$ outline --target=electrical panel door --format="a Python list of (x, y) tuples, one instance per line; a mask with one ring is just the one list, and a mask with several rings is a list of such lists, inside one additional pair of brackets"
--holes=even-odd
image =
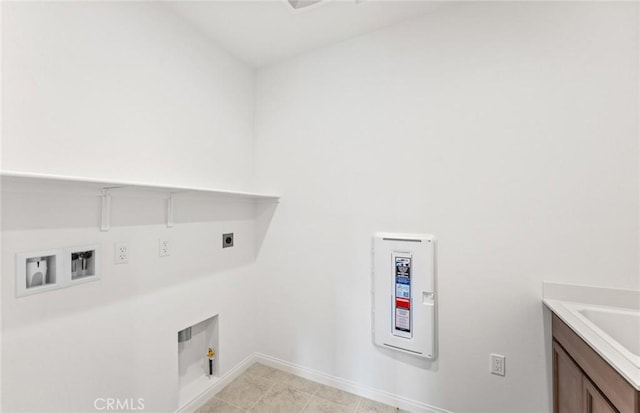
[(426, 234), (403, 234), (379, 233), (374, 236), (373, 243), (372, 295), (373, 303), (372, 313), (373, 317), (373, 338), (376, 345), (403, 352), (427, 359), (435, 359), (435, 324), (436, 316), (434, 236)]

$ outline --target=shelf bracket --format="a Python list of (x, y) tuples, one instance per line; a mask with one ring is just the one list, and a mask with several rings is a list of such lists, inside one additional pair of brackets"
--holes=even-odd
[(101, 198), (101, 205), (102, 203), (101, 212), (101, 224), (100, 231), (109, 231), (110, 227), (111, 207), (111, 195), (109, 189), (102, 189)]
[(174, 195), (172, 192), (167, 200), (167, 227), (170, 228), (174, 226)]

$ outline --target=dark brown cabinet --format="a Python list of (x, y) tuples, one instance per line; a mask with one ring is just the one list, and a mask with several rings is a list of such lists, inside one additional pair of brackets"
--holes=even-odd
[(554, 398), (554, 413), (578, 413), (582, 411), (583, 397), (583, 374), (579, 367), (572, 360), (554, 339), (552, 346), (553, 350)]
[(552, 343), (553, 361), (553, 401), (554, 413), (640, 413), (640, 391), (637, 390), (618, 373), (569, 327), (554, 314), (552, 318), (552, 325), (553, 339)]
[(616, 413), (617, 411), (609, 402), (606, 398), (593, 384), (586, 376), (583, 376), (583, 411), (586, 413)]

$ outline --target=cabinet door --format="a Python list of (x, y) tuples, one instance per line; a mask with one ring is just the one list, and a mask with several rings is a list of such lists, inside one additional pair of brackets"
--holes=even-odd
[(570, 357), (554, 339), (552, 344), (553, 360), (553, 383), (554, 405), (554, 413), (581, 413), (583, 410), (583, 373)]
[(601, 393), (591, 382), (586, 376), (583, 379), (584, 400), (583, 398), (584, 413), (617, 413), (617, 411)]

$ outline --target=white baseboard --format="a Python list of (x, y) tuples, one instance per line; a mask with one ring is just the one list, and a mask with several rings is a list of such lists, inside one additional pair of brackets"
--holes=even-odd
[(415, 413), (452, 413), (450, 411), (413, 400), (394, 394), (364, 386), (351, 381), (314, 370), (289, 362), (259, 353), (254, 353), (254, 361), (291, 373), (304, 378), (364, 397), (373, 400)]
[(415, 413), (451, 413), (453, 412), (394, 394), (364, 386), (354, 382), (311, 369), (261, 353), (253, 353), (238, 364), (214, 383), (198, 396), (177, 410), (176, 413), (190, 413), (196, 410), (228, 384), (245, 371), (256, 362), (294, 374), (298, 376), (373, 400)]

